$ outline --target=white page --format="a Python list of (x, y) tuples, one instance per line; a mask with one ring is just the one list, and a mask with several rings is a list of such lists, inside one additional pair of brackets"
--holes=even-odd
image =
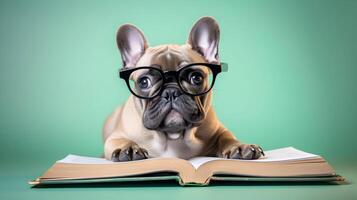
[[(101, 158), (85, 156), (82, 156), (70, 154), (61, 160), (58, 160), (57, 163), (61, 163), (76, 164), (113, 164), (118, 163), (120, 162), (115, 162), (104, 159), (106, 158)], [(137, 160), (135, 161), (129, 161), (132, 162), (139, 162), (144, 160)], [(159, 158), (148, 158), (151, 159), (161, 159)]]
[[(238, 161), (251, 162), (274, 162), (278, 161), (297, 160), (320, 157), (316, 155), (301, 151), (292, 147), (284, 147), (286, 148), (281, 148), (264, 152), (265, 156), (255, 160), (240, 160)], [(214, 160), (227, 160), (227, 159), (215, 157), (197, 157), (189, 160), (189, 161), (196, 169), (201, 165), (207, 162)]]
[(63, 159), (56, 162), (60, 163), (64, 163), (77, 164), (110, 164), (114, 163), (114, 162), (107, 160), (103, 158), (90, 157), (84, 156), (75, 155), (69, 154)]
[[(268, 151), (265, 151), (265, 156), (259, 159), (255, 160), (241, 160), (239, 161), (252, 162), (271, 162), (276, 161), (293, 160), (297, 160), (317, 157), (319, 156), (301, 151), (296, 149), (292, 147), (287, 147)], [(109, 161), (103, 158), (90, 157), (84, 156), (74, 155), (70, 154), (63, 159), (56, 162), (60, 163), (83, 164), (112, 164), (116, 162)], [(197, 157), (189, 160), (190, 163), (196, 168), (197, 168), (204, 163), (214, 160), (227, 160), (223, 158), (211, 157)], [(156, 158), (149, 158), (152, 159), (158, 159)], [(129, 161), (132, 162), (134, 161)]]

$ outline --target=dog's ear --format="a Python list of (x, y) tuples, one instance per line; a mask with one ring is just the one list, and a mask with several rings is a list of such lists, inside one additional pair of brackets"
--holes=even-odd
[(218, 48), (220, 36), (220, 30), (218, 24), (214, 18), (210, 17), (202, 17), (195, 23), (190, 32), (188, 40), (188, 44), (190, 44), (193, 50), (194, 50), (201, 54), (207, 61), (211, 63), (214, 62), (219, 62)]
[(143, 34), (140, 30), (133, 25), (129, 24), (126, 24), (121, 26), (118, 30), (117, 35), (117, 44), (120, 51), (123, 63), (123, 67), (134, 67), (140, 58), (144, 53), (148, 46), (147, 42), (144, 35)]

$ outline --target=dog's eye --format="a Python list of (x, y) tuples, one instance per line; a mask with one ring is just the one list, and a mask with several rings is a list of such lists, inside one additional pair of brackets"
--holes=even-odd
[(145, 76), (140, 78), (139, 78), (137, 82), (138, 82), (138, 85), (140, 89), (147, 89), (151, 87), (151, 81), (149, 77)]
[(191, 84), (196, 85), (201, 85), (203, 81), (203, 77), (201, 73), (199, 72), (192, 72), (190, 75), (190, 80)]

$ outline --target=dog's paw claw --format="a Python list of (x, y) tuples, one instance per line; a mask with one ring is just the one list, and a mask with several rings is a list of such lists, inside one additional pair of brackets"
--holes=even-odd
[(123, 149), (118, 149), (113, 152), (111, 160), (115, 162), (123, 162), (127, 161), (140, 160), (148, 158), (148, 154), (147, 150), (144, 149), (139, 147), (138, 145), (133, 145)]
[(260, 146), (252, 144), (240, 144), (238, 143), (229, 148), (229, 150), (223, 153), (223, 157), (225, 158), (236, 159), (242, 159), (246, 160), (257, 159), (261, 157), (263, 155), (265, 155), (264, 152)]

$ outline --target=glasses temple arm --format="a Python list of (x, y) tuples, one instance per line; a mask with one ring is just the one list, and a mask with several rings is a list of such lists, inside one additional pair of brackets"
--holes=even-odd
[(221, 63), (221, 71), (223, 72), (227, 72), (228, 70), (228, 63), (221, 62), (220, 65)]

